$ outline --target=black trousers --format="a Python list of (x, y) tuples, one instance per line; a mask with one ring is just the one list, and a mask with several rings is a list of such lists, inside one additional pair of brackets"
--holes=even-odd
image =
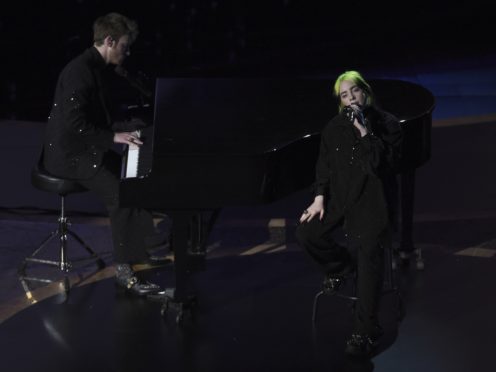
[(336, 234), (341, 231), (341, 236), (346, 237), (342, 230), (342, 222), (331, 222), (327, 213), (321, 222), (316, 216), (311, 221), (299, 224), (296, 230), (296, 237), (299, 243), (319, 265), (323, 269), (324, 273), (339, 276), (348, 273), (356, 267), (357, 273), (357, 304), (354, 315), (354, 332), (365, 333), (372, 333), (378, 325), (378, 312), (384, 275), (384, 246), (389, 240), (389, 232), (385, 232), (375, 241), (364, 243), (345, 240), (337, 243)]
[(121, 156), (113, 151), (109, 151), (105, 156), (103, 163), (96, 175), (90, 179), (82, 180), (77, 181), (91, 191), (97, 194), (103, 202), (109, 214), (113, 240), (114, 260), (117, 263), (142, 263), (148, 261), (148, 256), (146, 250), (146, 238), (152, 236), (155, 232), (152, 214), (147, 210), (139, 208), (123, 208), (118, 206), (119, 196), (119, 185), (121, 166)]

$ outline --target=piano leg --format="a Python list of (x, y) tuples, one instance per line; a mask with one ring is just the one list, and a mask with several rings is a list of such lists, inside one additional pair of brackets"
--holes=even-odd
[(163, 292), (153, 295), (149, 295), (148, 298), (153, 301), (157, 301), (162, 303), (161, 313), (164, 317), (170, 309), (176, 311), (176, 323), (181, 323), (187, 310), (192, 316), (192, 311), (197, 302), (196, 296), (193, 292), (193, 287), (191, 281), (191, 275), (195, 259), (189, 254), (192, 241), (191, 238), (191, 226), (194, 214), (193, 212), (176, 211), (169, 214), (172, 220), (171, 239), (174, 255), (175, 288), (166, 288)]
[(190, 211), (173, 211), (168, 214), (172, 220), (171, 233), (171, 249), (174, 253), (175, 275), (175, 287), (166, 289), (158, 294), (149, 295), (148, 299), (162, 303), (161, 313), (164, 317), (171, 308), (176, 312), (176, 323), (182, 322), (185, 312), (188, 311), (192, 315), (193, 308), (197, 303), (196, 295), (193, 292), (193, 286), (191, 282), (191, 276), (193, 272), (204, 268), (206, 252), (205, 245), (206, 245), (208, 236), (220, 212), (220, 208), (215, 210), (206, 212)]
[(413, 216), (414, 197), (415, 179), (415, 171), (408, 171), (401, 174), (400, 178), (401, 186), (401, 230), (400, 251), (405, 252), (410, 252), (414, 249), (412, 236)]
[(215, 209), (211, 211), (201, 211), (196, 213), (192, 216), (190, 237), (191, 241), (189, 254), (193, 255), (204, 256), (206, 255), (206, 244), (207, 244), (209, 235), (220, 212), (220, 209)]
[(399, 257), (404, 265), (408, 265), (412, 255), (415, 255), (417, 269), (421, 270), (424, 268), (424, 264), (420, 249), (416, 249), (414, 245), (412, 236), (413, 228), (414, 197), (415, 191), (415, 170), (410, 170), (400, 174), (401, 192), (401, 232), (399, 252)]

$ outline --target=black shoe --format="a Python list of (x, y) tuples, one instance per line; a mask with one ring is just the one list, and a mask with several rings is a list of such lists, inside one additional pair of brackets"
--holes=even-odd
[(332, 293), (337, 292), (344, 281), (344, 278), (340, 277), (338, 277), (327, 274), (325, 277), (324, 282), (323, 280), (322, 288), (325, 293)]
[(128, 292), (135, 295), (143, 296), (159, 292), (161, 290), (160, 286), (153, 283), (147, 282), (142, 282), (136, 277), (134, 272), (128, 264), (117, 264), (116, 267), (116, 283), (119, 287), (123, 288)]
[(346, 343), (345, 353), (351, 357), (360, 358), (369, 358), (377, 346), (378, 340), (380, 336), (376, 335), (368, 334), (353, 333)]

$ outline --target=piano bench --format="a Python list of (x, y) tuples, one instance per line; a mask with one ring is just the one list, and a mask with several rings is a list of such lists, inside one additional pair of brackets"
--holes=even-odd
[[(67, 274), (74, 268), (84, 266), (94, 262), (96, 263), (99, 269), (103, 269), (105, 264), (98, 254), (84, 242), (82, 238), (69, 229), (70, 222), (65, 213), (65, 199), (67, 195), (77, 193), (85, 192), (88, 190), (74, 181), (57, 177), (51, 174), (45, 169), (41, 161), (34, 166), (31, 172), (31, 182), (33, 186), (41, 191), (55, 193), (59, 195), (61, 200), (60, 211), (57, 221), (57, 228), (51, 232), (31, 254), (23, 259), (18, 268), (18, 277), (29, 299), (32, 295), (29, 283), (34, 282), (49, 284), (58, 280), (41, 277), (38, 275), (28, 275), (26, 272), (31, 266), (42, 265), (54, 266), (64, 273), (63, 286), (67, 294), (71, 285)], [(84, 248), (89, 255), (86, 257), (70, 260), (68, 257), (68, 238), (69, 236)], [(45, 258), (40, 257), (42, 253), (47, 253), (49, 244), (52, 240), (59, 241), (57, 259)]]

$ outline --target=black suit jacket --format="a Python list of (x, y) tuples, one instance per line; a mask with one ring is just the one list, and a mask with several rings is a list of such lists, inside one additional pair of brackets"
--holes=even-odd
[(60, 74), (57, 83), (53, 106), (47, 124), (44, 142), (44, 165), (49, 172), (57, 176), (73, 179), (84, 179), (91, 178), (101, 166), (104, 153), (113, 146), (113, 138), (112, 123), (106, 107), (102, 82), (102, 73), (106, 65), (104, 60), (95, 47), (91, 47), (67, 64)]

